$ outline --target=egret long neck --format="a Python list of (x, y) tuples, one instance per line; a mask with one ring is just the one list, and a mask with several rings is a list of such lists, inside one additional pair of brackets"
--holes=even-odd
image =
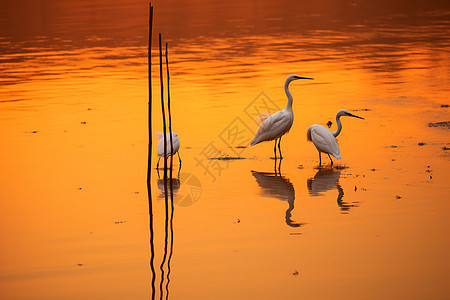
[(289, 90), (289, 85), (290, 81), (286, 81), (284, 86), (285, 92), (287, 96), (288, 100), (286, 108), (286, 110), (288, 110), (292, 111), (292, 108), (293, 98)]
[(334, 137), (337, 137), (340, 133), (342, 129), (342, 125), (340, 119), (341, 116), (339, 115), (336, 116), (336, 120), (337, 126), (338, 126), (336, 131), (332, 133)]

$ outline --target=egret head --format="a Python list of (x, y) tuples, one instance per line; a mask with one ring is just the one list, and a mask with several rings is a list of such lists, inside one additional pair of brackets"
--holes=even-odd
[(338, 112), (337, 117), (343, 116), (356, 117), (354, 118), (364, 119), (364, 118), (357, 116), (351, 113), (347, 110), (346, 109), (342, 109)]
[(313, 80), (313, 78), (306, 77), (302, 77), (296, 74), (292, 74), (288, 76), (286, 80), (286, 83), (290, 83), (292, 81), (300, 79), (308, 79)]

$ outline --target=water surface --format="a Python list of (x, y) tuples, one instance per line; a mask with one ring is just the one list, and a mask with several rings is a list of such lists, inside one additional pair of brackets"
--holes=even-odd
[[(445, 299), (450, 291), (447, 284), (449, 242), (444, 238), (449, 230), (448, 128), (449, 114), (449, 6), (443, 2), (411, 3), (407, 1), (350, 2), (332, 1), (232, 2), (210, 1), (163, 1), (155, 3), (153, 129), (161, 130), (156, 34), (160, 32), (169, 44), (173, 128), (181, 138), (182, 169), (174, 175), (173, 245), (168, 286), (166, 290), (168, 267), (164, 265), (163, 297), (178, 299), (272, 299), (276, 298), (339, 299)], [(148, 134), (147, 129), (147, 3), (142, 1), (0, 1), (0, 136), (1, 140), (0, 233), (2, 248), (0, 258), (0, 295), (6, 299), (132, 299), (153, 298), (148, 203), (146, 184)], [(315, 81), (296, 81), (289, 86), (294, 97), (294, 126), (282, 141), (283, 161), (273, 161), (273, 143), (247, 147), (257, 126), (257, 113), (285, 108), (286, 102), (282, 84), (290, 73), (313, 77)], [(335, 123), (335, 114), (343, 107), (366, 119), (343, 118), (343, 130), (338, 140), (343, 158), (330, 167), (327, 156), (321, 157), (326, 167), (318, 169), (318, 155), (313, 145), (306, 142), (306, 129), (313, 124)], [(165, 243), (165, 186), (153, 169), (152, 180), (156, 282), (156, 298), (160, 297), (161, 269)]]

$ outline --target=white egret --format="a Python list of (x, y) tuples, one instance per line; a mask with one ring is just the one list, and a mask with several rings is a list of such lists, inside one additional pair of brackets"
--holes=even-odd
[(286, 79), (284, 87), (288, 100), (286, 108), (266, 118), (260, 126), (257, 131), (254, 138), (251, 143), (251, 146), (255, 145), (261, 142), (275, 140), (274, 151), (276, 159), (276, 153), (277, 139), (278, 141), (278, 147), (280, 154), (280, 158), (282, 158), (280, 146), (281, 142), (281, 137), (290, 130), (293, 124), (294, 117), (292, 108), (293, 98), (290, 92), (288, 87), (290, 83), (295, 80), (302, 79), (312, 79), (314, 78), (302, 77), (295, 74), (291, 74)]
[(336, 122), (338, 127), (336, 131), (332, 132), (328, 129), (322, 125), (315, 124), (309, 127), (307, 131), (307, 140), (313, 142), (319, 153), (319, 165), (321, 165), (321, 152), (327, 153), (330, 159), (332, 166), (333, 164), (330, 154), (337, 159), (341, 159), (342, 158), (336, 138), (340, 133), (342, 129), (342, 125), (340, 119), (341, 116), (348, 116), (363, 119), (364, 118), (351, 114), (348, 110), (342, 109), (336, 114)]
[[(172, 132), (173, 152), (172, 154), (171, 152), (170, 133), (166, 133), (166, 143), (167, 141), (166, 150), (166, 156), (168, 157), (177, 153), (178, 153), (179, 161), (180, 165), (181, 163), (181, 159), (179, 153), (180, 146), (180, 142), (178, 136), (175, 132)], [(164, 155), (164, 144), (163, 133), (159, 132), (157, 132), (157, 133), (159, 140), (157, 147), (157, 152), (158, 160), (156, 169), (157, 168), (158, 170), (160, 158), (165, 156)]]

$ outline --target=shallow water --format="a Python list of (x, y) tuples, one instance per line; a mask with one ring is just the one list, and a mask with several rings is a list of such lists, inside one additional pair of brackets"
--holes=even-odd
[[(165, 186), (153, 168), (151, 181), (154, 214), (155, 296), (161, 296), (176, 299), (272, 299), (276, 298), (337, 299), (445, 299), (450, 291), (447, 283), (449, 242), (445, 237), (449, 230), (448, 129), (449, 111), (449, 5), (435, 1), (411, 5), (406, 1), (367, 3), (359, 1), (343, 5), (337, 1), (230, 2), (210, 1), (155, 2), (155, 17), (153, 63), (153, 129), (161, 130), (156, 36), (159, 31), (169, 44), (173, 129), (180, 135), (182, 167), (174, 181), (173, 245), (168, 283), (167, 255), (161, 276), (165, 242)], [(148, 199), (146, 184), (148, 135), (147, 128), (147, 3), (140, 1), (4, 1), (0, 2), (0, 128), (1, 148), (0, 215), (0, 295), (6, 299), (133, 299), (152, 298), (152, 280)], [(315, 81), (295, 81), (289, 86), (294, 98), (294, 127), (282, 140), (283, 161), (273, 160), (273, 143), (247, 147), (256, 129), (258, 113), (283, 109), (287, 103), (282, 84), (289, 73), (313, 77)], [(321, 157), (326, 167), (318, 168), (318, 156), (314, 146), (306, 141), (306, 130), (311, 124), (333, 122), (337, 111), (343, 107), (366, 119), (343, 118), (343, 130), (338, 140), (342, 156), (331, 169), (327, 156)], [(178, 173), (178, 161), (175, 157), (175, 178)], [(153, 167), (157, 164), (153, 147)]]

